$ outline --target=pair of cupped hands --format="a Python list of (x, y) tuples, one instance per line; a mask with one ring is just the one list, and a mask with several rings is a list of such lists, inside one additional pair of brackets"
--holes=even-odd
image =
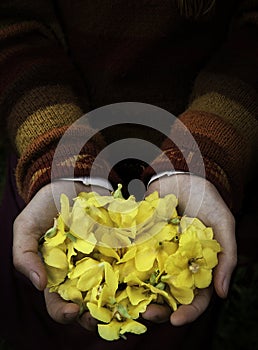
[[(231, 276), (237, 262), (237, 252), (235, 236), (235, 223), (233, 215), (214, 186), (204, 178), (187, 174), (180, 174), (169, 177), (164, 177), (151, 183), (145, 195), (157, 190), (161, 196), (173, 193), (178, 197), (178, 213), (199, 218), (205, 225), (213, 228), (215, 237), (223, 248), (218, 257), (219, 262), (214, 271), (213, 284), (208, 288), (199, 291), (190, 305), (182, 305), (174, 312), (167, 306), (155, 304), (150, 304), (142, 315), (144, 319), (157, 323), (161, 323), (169, 320), (173, 326), (180, 326), (191, 322), (198, 318), (208, 307), (214, 289), (219, 297), (226, 298), (230, 283)], [(13, 257), (15, 268), (28, 277), (37, 289), (44, 292), (46, 305), (49, 315), (56, 321), (63, 324), (77, 322), (87, 330), (94, 331), (97, 325), (97, 320), (93, 319), (88, 311), (79, 317), (79, 306), (73, 303), (64, 301), (57, 293), (49, 293), (47, 287), (47, 275), (42, 261), (38, 253), (39, 239), (53, 223), (53, 219), (57, 214), (59, 210), (56, 205), (59, 201), (59, 197), (63, 192), (72, 199), (71, 186), (68, 182), (59, 180), (45, 186), (41, 188), (17, 218), (14, 223)], [(76, 191), (94, 191), (102, 195), (110, 195), (109, 191), (97, 186), (85, 186), (79, 183), (75, 183)], [(54, 198), (53, 193), (58, 197)]]

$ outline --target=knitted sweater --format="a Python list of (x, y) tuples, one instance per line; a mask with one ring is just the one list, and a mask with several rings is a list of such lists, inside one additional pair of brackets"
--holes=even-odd
[[(16, 174), (18, 190), (27, 203), (40, 188), (51, 181), (51, 164), (58, 142), (69, 126), (86, 112), (107, 104), (126, 101), (138, 101), (162, 107), (177, 116), (192, 134), (203, 156), (207, 177), (218, 189), (231, 209), (238, 208), (241, 201), (244, 185), (253, 164), (257, 138), (258, 8), (258, 0), (177, 1), (173, 0), (110, 0), (106, 1), (76, 0), (19, 0), (9, 1), (1, 0), (0, 8), (0, 116), (8, 131), (19, 158)], [(86, 125), (71, 130), (70, 144), (62, 149), (57, 167), (52, 173), (52, 177), (66, 176), (75, 165), (75, 175), (88, 175), (96, 157), (108, 144), (131, 133), (124, 125), (118, 133), (111, 129), (96, 134), (81, 150), (79, 158), (76, 153), (82, 135), (92, 130), (92, 125)], [(201, 171), (195, 162), (195, 145), (190, 143), (179, 150), (172, 140), (175, 135), (180, 140), (185, 134), (179, 124), (171, 127), (171, 137), (167, 139), (152, 136), (155, 144), (163, 149), (164, 154), (143, 170), (142, 177), (147, 182), (156, 169), (165, 171), (166, 165), (163, 158), (167, 155), (176, 169), (187, 170), (191, 162), (196, 175)], [(94, 174), (101, 175), (109, 171), (109, 166), (104, 159), (98, 162)], [(148, 140), (147, 132), (141, 129), (135, 134)], [(109, 178), (114, 183), (120, 180), (111, 170)]]

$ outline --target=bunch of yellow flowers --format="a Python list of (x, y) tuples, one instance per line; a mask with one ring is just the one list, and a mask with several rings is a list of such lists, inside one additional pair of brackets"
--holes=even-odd
[(191, 303), (198, 289), (208, 287), (212, 280), (212, 269), (218, 264), (217, 255), (221, 250), (219, 243), (213, 238), (213, 231), (196, 218), (180, 217), (177, 212), (177, 199), (173, 193), (160, 198), (157, 191), (151, 194), (141, 201), (137, 202), (134, 196), (124, 199), (121, 194), (121, 184), (112, 196), (101, 196), (94, 192), (82, 192), (75, 198), (73, 206), (69, 206), (69, 199), (62, 193), (61, 198), (61, 210), (52, 227), (46, 232), (40, 250), (46, 267), (50, 292), (57, 292), (65, 300), (74, 302), (80, 305), (81, 312), (88, 310), (94, 318), (98, 320), (98, 334), (107, 341), (118, 339), (128, 332), (139, 334), (146, 332), (146, 327), (137, 320), (150, 303), (168, 304), (175, 311), (178, 305)]

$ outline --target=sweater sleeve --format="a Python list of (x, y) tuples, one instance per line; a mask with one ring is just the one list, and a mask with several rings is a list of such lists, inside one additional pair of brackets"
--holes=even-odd
[[(8, 1), (2, 0), (0, 4), (0, 43), (1, 47), (0, 56), (0, 115), (6, 126), (11, 140), (15, 148), (19, 158), (16, 175), (18, 190), (27, 203), (39, 189), (53, 179), (62, 176), (71, 175), (71, 170), (76, 175), (88, 175), (98, 153), (105, 146), (102, 137), (93, 131), (87, 123), (69, 130), (70, 135), (69, 143), (58, 152), (58, 160), (53, 171), (52, 163), (56, 147), (61, 137), (68, 128), (89, 109), (89, 102), (86, 89), (68, 54), (63, 33), (56, 14), (52, 0), (44, 0)], [(100, 176), (108, 171), (108, 165), (103, 161), (99, 161), (94, 174)], [(81, 148), (83, 138), (88, 132), (95, 135)], [(81, 150), (78, 158), (78, 148)]]
[[(202, 168), (195, 156), (200, 150), (207, 179), (215, 185), (228, 205), (234, 212), (239, 210), (243, 195), (244, 185), (250, 175), (255, 159), (257, 149), (258, 123), (257, 119), (258, 111), (257, 92), (258, 58), (258, 0), (238, 1), (238, 6), (226, 40), (221, 48), (207, 65), (198, 75), (195, 81), (187, 110), (179, 116), (179, 120), (183, 123), (175, 122), (171, 129), (170, 138), (165, 140), (162, 147), (164, 153), (145, 171), (144, 178), (148, 180), (155, 170), (166, 170), (165, 158), (169, 158), (175, 169), (193, 172), (198, 175), (202, 175)], [(186, 136), (183, 124), (194, 138), (192, 142)]]

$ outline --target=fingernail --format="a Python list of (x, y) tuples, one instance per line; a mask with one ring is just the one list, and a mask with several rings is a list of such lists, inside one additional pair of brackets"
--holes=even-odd
[(70, 319), (72, 321), (73, 320), (78, 316), (78, 312), (75, 312), (71, 313), (66, 313), (64, 314), (64, 318), (69, 321)]
[(34, 271), (31, 271), (30, 274), (30, 279), (34, 286), (38, 289), (40, 289), (40, 278), (38, 274)]

